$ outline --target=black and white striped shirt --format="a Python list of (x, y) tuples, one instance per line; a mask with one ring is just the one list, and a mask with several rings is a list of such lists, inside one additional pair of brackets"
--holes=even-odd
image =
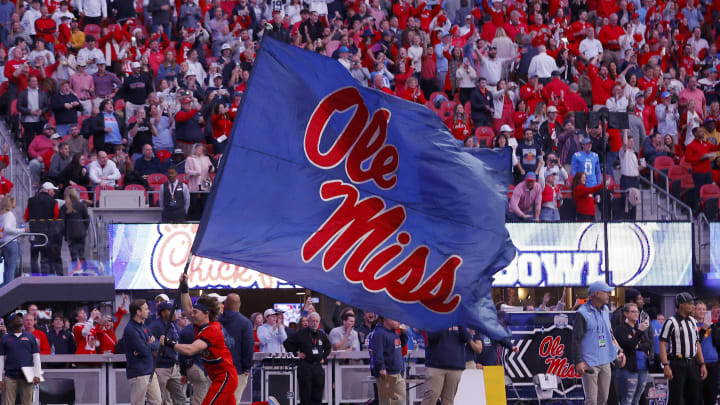
[(668, 358), (678, 357), (681, 358), (694, 358), (697, 353), (697, 347), (696, 343), (699, 342), (698, 330), (696, 322), (694, 318), (690, 316), (685, 318), (676, 313), (675, 315), (666, 320), (661, 330), (659, 340), (667, 342), (667, 352)]

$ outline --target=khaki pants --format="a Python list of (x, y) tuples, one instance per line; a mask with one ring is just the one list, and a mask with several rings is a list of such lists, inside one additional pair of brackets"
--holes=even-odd
[[(406, 383), (401, 374), (393, 374), (377, 378), (379, 401), (379, 405), (401, 405), (405, 404), (406, 390)], [(387, 388), (383, 388), (383, 384), (387, 384)]]
[(145, 405), (147, 400), (147, 405), (161, 405), (162, 399), (157, 376), (155, 375), (151, 380), (149, 375), (145, 375), (132, 378), (128, 380), (131, 392), (131, 405)]
[(246, 373), (244, 374), (238, 374), (238, 384), (235, 393), (236, 405), (240, 405), (241, 401), (242, 395), (247, 385), (249, 374), (250, 373)]
[(5, 387), (3, 401), (3, 405), (16, 405), (17, 391), (20, 390), (21, 405), (32, 405), (33, 401), (33, 384), (28, 383), (23, 379), (15, 379), (5, 376), (3, 380)]
[(585, 398), (584, 405), (604, 405), (607, 403), (611, 380), (611, 370), (610, 363), (594, 367), (590, 367), (595, 373), (582, 375), (582, 384)]
[(163, 405), (185, 405), (185, 395), (183, 387), (180, 381), (179, 365), (175, 365), (171, 368), (156, 368), (156, 374), (162, 398)]
[(442, 398), (442, 405), (453, 405), (459, 383), (463, 370), (450, 370), (426, 367), (425, 391), (421, 405), (437, 405), (438, 398)]
[(191, 405), (200, 405), (206, 395), (211, 383), (208, 377), (200, 367), (195, 364), (193, 364), (186, 372), (189, 383), (193, 386), (193, 394), (190, 400)]

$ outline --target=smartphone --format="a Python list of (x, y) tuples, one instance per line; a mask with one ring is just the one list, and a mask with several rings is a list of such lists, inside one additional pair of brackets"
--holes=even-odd
[(312, 297), (311, 299), (311, 303), (315, 304), (320, 302), (318, 301), (320, 301), (318, 297)]

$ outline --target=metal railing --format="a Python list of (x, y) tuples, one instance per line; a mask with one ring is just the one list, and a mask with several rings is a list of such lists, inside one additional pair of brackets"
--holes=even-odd
[[(686, 204), (671, 193), (670, 188), (671, 181), (665, 173), (655, 168), (651, 165), (646, 165), (650, 170), (649, 180), (642, 176), (639, 176), (640, 181), (644, 184), (649, 186), (649, 190), (651, 197), (656, 203), (650, 205), (651, 215), (655, 215), (655, 209), (657, 209), (657, 215), (660, 216), (660, 211), (664, 212), (667, 216), (666, 220), (684, 220), (693, 221), (693, 216), (692, 209)], [(664, 187), (661, 187), (655, 180), (656, 173), (659, 179), (663, 179)], [(681, 214), (678, 214), (678, 207), (680, 208)], [(687, 215), (683, 219), (681, 215)], [(665, 203), (663, 207), (662, 201)]]
[(25, 233), (17, 234), (8, 240), (0, 244), (0, 249), (10, 243), (20, 238), (25, 237), (40, 237), (44, 241), (40, 243), (33, 242), (33, 246), (38, 247), (42, 247), (47, 245), (48, 239), (47, 235), (42, 233), (27, 232)]

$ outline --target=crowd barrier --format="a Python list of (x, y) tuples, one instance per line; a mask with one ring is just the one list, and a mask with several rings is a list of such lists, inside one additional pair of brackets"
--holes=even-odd
[[(41, 357), (45, 379), (74, 379), (76, 405), (121, 405), (130, 404), (130, 387), (125, 375), (125, 355), (46, 355)], [(374, 379), (369, 375), (368, 352), (333, 352), (324, 366), (325, 372), (325, 390), (322, 403), (330, 405), (363, 404), (374, 397), (373, 388)], [(247, 404), (273, 396), (282, 405), (297, 405), (299, 399), (295, 369), (287, 359), (268, 361), (266, 353), (255, 353), (253, 369), (241, 402)], [(408, 352), (406, 366), (406, 376), (408, 389), (406, 405), (417, 405), (421, 403), (424, 391), (423, 379), (424, 371), (424, 351), (418, 350)], [(518, 399), (512, 393), (518, 388), (507, 378), (506, 388), (508, 392), (508, 404)], [(657, 374), (649, 378), (650, 390), (665, 383), (662, 375)], [(565, 396), (572, 403), (581, 403), (583, 397)], [(39, 404), (38, 395), (35, 395), (35, 404)]]

